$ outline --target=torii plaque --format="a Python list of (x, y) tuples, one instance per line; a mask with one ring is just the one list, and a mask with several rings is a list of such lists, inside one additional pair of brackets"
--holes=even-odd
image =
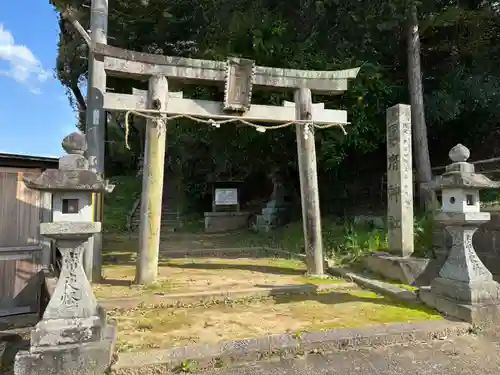
[(253, 60), (230, 57), (226, 61), (227, 66), (226, 71), (224, 97), (224, 111), (229, 112), (245, 112), (249, 110), (251, 105), (252, 85), (255, 73), (255, 63)]

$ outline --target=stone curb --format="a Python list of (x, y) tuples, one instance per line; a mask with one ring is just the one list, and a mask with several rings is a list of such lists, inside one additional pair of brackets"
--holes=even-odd
[[(305, 254), (298, 254), (289, 252), (281, 249), (268, 247), (241, 247), (239, 248), (204, 248), (184, 250), (174, 250), (170, 251), (166, 250), (160, 250), (160, 255), (173, 258), (196, 257), (227, 256), (248, 256), (271, 255), (292, 259), (305, 260)], [(136, 253), (128, 253), (118, 254), (102, 254), (103, 259), (110, 258), (126, 258), (135, 257)]]
[(359, 275), (351, 271), (344, 268), (329, 267), (328, 272), (336, 276), (342, 277), (348, 280), (355, 282), (360, 285), (385, 295), (399, 299), (412, 304), (420, 304), (420, 301), (416, 293), (412, 291), (398, 287), (389, 283)]
[(188, 305), (192, 307), (202, 305), (233, 302), (237, 302), (240, 300), (245, 300), (271, 298), (283, 295), (298, 294), (313, 294), (319, 291), (338, 290), (352, 289), (358, 286), (352, 282), (342, 282), (344, 283), (326, 284), (312, 284), (282, 285), (270, 287), (258, 287), (243, 289), (210, 291), (172, 294), (156, 294), (145, 296), (118, 298), (114, 298), (99, 300), (99, 305), (108, 310), (119, 308), (129, 309), (138, 307), (140, 305), (155, 305), (165, 307), (176, 307)]
[(120, 353), (116, 362), (112, 367), (113, 374), (120, 375), (159, 374), (174, 370), (186, 360), (194, 361), (198, 368), (207, 368), (238, 363), (272, 357), (285, 357), (313, 352), (326, 353), (337, 350), (400, 343), (410, 341), (417, 341), (442, 338), (470, 333), (471, 325), (467, 323), (442, 320), (411, 323), (404, 323), (388, 324), (362, 328), (350, 328), (312, 332), (304, 332), (299, 335), (288, 333), (257, 338), (232, 341), (223, 341), (213, 344), (200, 344), (161, 350), (157, 349), (143, 352)]

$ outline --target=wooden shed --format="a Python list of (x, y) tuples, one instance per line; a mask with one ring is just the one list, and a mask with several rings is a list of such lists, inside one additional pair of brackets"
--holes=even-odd
[(51, 193), (43, 193), (26, 188), (22, 180), (24, 175), (40, 175), (44, 169), (58, 168), (58, 159), (54, 158), (0, 153), (0, 318), (10, 316), (22, 314), (38, 313), (40, 309), (40, 299), (43, 276), (41, 271), (51, 263), (51, 242), (46, 240), (39, 235), (39, 223), (51, 219)]

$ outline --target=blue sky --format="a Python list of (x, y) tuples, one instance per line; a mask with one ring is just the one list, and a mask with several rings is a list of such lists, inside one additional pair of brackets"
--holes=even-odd
[[(60, 145), (63, 137), (75, 130), (75, 114), (70, 106), (63, 87), (54, 76), (54, 70), (57, 53), (58, 31), (57, 14), (47, 0), (3, 0), (0, 10), (0, 152), (44, 156), (59, 156), (64, 153)], [(25, 17), (27, 9), (31, 15), (28, 24)]]

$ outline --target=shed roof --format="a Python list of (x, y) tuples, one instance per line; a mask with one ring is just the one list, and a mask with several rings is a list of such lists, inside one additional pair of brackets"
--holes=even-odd
[(27, 155), (14, 154), (6, 153), (0, 153), (0, 167), (27, 168), (34, 168), (47, 169), (58, 168), (59, 159), (54, 157), (47, 157)]

